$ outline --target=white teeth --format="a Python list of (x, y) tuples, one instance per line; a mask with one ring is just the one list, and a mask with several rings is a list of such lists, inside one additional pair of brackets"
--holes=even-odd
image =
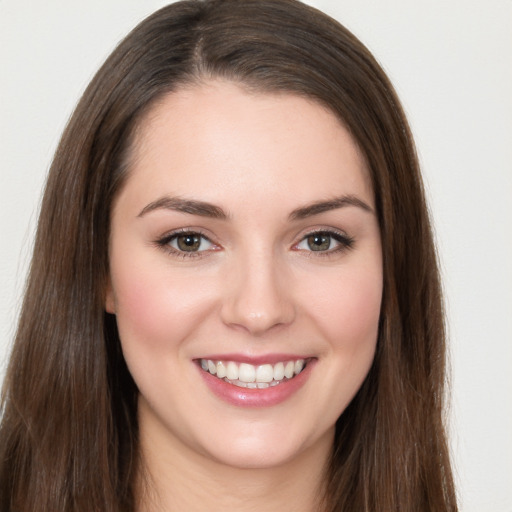
[(273, 366), (269, 364), (259, 365), (256, 371), (256, 381), (259, 383), (270, 383), (274, 378), (274, 371)]
[(256, 368), (252, 365), (244, 363), (241, 363), (239, 367), (239, 380), (249, 383), (257, 381), (256, 380)]
[(303, 370), (306, 365), (306, 361), (301, 359), (284, 362), (279, 362), (273, 365), (269, 364), (264, 364), (257, 366), (246, 363), (237, 363), (233, 361), (214, 361), (206, 359), (201, 359), (200, 363), (203, 370), (217, 377), (237, 386), (254, 389), (263, 389), (280, 384), (283, 380), (292, 378)]
[(238, 365), (232, 361), (229, 361), (227, 367), (227, 376), (226, 374), (227, 379), (232, 380), (238, 380), (239, 376), (239, 372)]
[(295, 363), (293, 361), (289, 361), (286, 365), (284, 370), (284, 374), (286, 378), (292, 378), (294, 374), (295, 367)]
[(223, 378), (227, 376), (227, 374), (226, 367), (222, 361), (218, 361), (216, 365), (216, 370), (218, 379), (219, 378)]
[(283, 379), (285, 375), (285, 370), (284, 363), (280, 362), (275, 365), (274, 366), (274, 380), (278, 381)]

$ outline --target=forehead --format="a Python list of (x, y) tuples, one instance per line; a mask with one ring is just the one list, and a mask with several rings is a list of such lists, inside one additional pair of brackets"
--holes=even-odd
[(169, 94), (156, 103), (139, 125), (132, 154), (131, 169), (128, 184), (136, 185), (139, 195), (145, 191), (148, 195), (166, 192), (175, 195), (201, 195), (201, 199), (214, 202), (233, 201), (245, 190), (287, 203), (290, 198), (305, 202), (348, 193), (364, 196), (365, 200), (373, 204), (372, 188), (364, 158), (346, 128), (332, 112), (318, 103), (295, 94), (283, 93), (276, 94), (250, 92), (231, 82), (214, 81), (184, 88)]

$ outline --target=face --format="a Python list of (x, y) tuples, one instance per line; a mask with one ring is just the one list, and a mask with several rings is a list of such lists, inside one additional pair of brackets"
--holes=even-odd
[(141, 125), (128, 179), (113, 205), (110, 247), (110, 282), (105, 309), (116, 315), (124, 357), (140, 392), (139, 419), (142, 439), (152, 439), (159, 449), (189, 454), (236, 467), (266, 467), (279, 465), (332, 443), (335, 422), (358, 390), (370, 368), (375, 352), (382, 291), (381, 243), (372, 190), (365, 162), (347, 131), (333, 114), (318, 104), (293, 95), (253, 94), (227, 82), (213, 82), (171, 93), (153, 109)]

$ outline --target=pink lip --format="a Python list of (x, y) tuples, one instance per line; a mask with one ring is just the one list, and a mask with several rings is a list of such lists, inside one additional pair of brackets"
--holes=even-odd
[[(205, 371), (198, 365), (198, 369), (207, 386), (216, 396), (233, 405), (241, 407), (268, 407), (276, 405), (286, 400), (299, 390), (306, 382), (311, 374), (317, 359), (312, 359), (308, 363), (303, 371), (291, 379), (283, 382), (279, 385), (262, 389), (252, 389), (239, 387), (228, 383), (216, 377)], [(255, 358), (241, 358), (238, 356), (231, 358), (224, 354), (222, 357), (208, 357), (208, 359), (215, 360), (234, 361), (255, 363)], [(279, 361), (286, 361), (300, 359), (300, 357), (289, 357), (276, 360)], [(270, 363), (268, 357), (263, 360)]]

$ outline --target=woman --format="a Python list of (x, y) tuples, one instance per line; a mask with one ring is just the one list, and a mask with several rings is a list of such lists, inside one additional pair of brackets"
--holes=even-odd
[(0, 442), (1, 510), (218, 510), (227, 508), (277, 510), (457, 510), (443, 425), (444, 343), (443, 317), (435, 254), (413, 143), (401, 108), (388, 79), (362, 44), (337, 23), (313, 9), (293, 1), (182, 1), (160, 10), (137, 27), (112, 54), (88, 87), (64, 134), (52, 166), (41, 211), (35, 250), (17, 337), (6, 380)]

